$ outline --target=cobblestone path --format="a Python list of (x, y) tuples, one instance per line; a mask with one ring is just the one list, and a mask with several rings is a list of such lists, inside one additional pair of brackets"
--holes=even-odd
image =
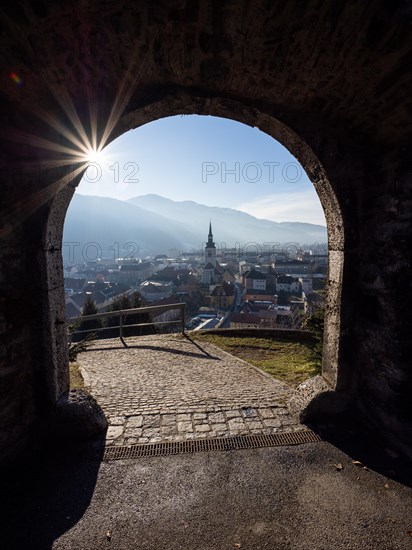
[(198, 343), (180, 335), (155, 335), (126, 339), (126, 349), (118, 338), (96, 342), (88, 350), (78, 355), (86, 387), (102, 407), (108, 419), (107, 445), (118, 445), (206, 438), (248, 434), (270, 434), (276, 432), (298, 430), (304, 428), (289, 414), (286, 404), (294, 389), (266, 375), (251, 365), (207, 343)]

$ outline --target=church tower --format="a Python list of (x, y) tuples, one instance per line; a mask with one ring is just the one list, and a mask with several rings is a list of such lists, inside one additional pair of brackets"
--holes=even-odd
[(213, 241), (213, 237), (211, 223), (210, 221), (208, 239), (205, 249), (206, 259), (206, 264), (210, 263), (215, 269), (216, 266), (216, 247), (214, 242)]

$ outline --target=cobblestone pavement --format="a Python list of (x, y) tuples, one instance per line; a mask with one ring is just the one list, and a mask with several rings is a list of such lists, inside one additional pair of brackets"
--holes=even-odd
[(208, 343), (198, 343), (180, 335), (154, 335), (126, 339), (126, 349), (118, 338), (96, 342), (88, 350), (78, 356), (86, 387), (102, 407), (109, 421), (109, 426), (106, 438), (107, 445), (118, 445), (206, 438), (250, 434), (269, 434), (282, 431), (294, 431), (304, 428), (289, 414), (286, 403), (293, 393), (293, 388), (270, 377), (253, 366)]

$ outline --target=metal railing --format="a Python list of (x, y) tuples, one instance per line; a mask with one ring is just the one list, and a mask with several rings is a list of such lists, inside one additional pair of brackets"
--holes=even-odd
[[(69, 320), (69, 323), (108, 318), (119, 317), (119, 325), (107, 326), (71, 331), (69, 337), (70, 341), (73, 335), (78, 334), (96, 332), (102, 332), (100, 331), (119, 329), (119, 338), (123, 338), (123, 330), (126, 329), (137, 327), (172, 324), (180, 324), (182, 335), (185, 330), (185, 303), (177, 303), (158, 306), (150, 306), (113, 311), (109, 311), (91, 315), (82, 316)], [(124, 318), (128, 316), (139, 314), (157, 314), (176, 309), (180, 310), (180, 319), (176, 320), (156, 321), (133, 324), (124, 324)]]

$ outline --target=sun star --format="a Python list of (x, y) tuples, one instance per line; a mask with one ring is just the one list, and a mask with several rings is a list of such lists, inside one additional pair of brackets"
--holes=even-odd
[(85, 159), (87, 163), (95, 163), (100, 164), (104, 161), (103, 160), (104, 155), (101, 149), (90, 149), (85, 155)]

